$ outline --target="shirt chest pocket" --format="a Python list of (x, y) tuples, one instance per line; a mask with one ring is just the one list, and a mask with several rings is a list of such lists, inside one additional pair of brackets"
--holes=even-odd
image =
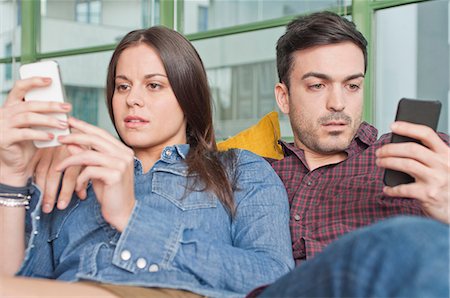
[(347, 202), (366, 200), (369, 198), (372, 198), (378, 194), (382, 191), (382, 187), (380, 183), (376, 178), (368, 174), (366, 175), (357, 176), (341, 180), (334, 188), (333, 197), (337, 199), (343, 200)]
[[(188, 176), (186, 170), (170, 169), (155, 169), (152, 182), (152, 192), (153, 192), (163, 197), (178, 208), (183, 211), (208, 208), (217, 208), (217, 200), (211, 192), (205, 191), (204, 184), (200, 181), (196, 181), (196, 176), (192, 175)], [(195, 180), (197, 183), (193, 184)]]

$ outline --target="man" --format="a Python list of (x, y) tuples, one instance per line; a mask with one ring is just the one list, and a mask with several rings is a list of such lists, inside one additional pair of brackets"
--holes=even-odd
[[(377, 129), (361, 120), (362, 114), (364, 78), (367, 65), (367, 42), (352, 22), (330, 12), (321, 12), (297, 19), (291, 22), (277, 44), (277, 63), (279, 82), (275, 87), (275, 96), (280, 110), (289, 116), (294, 135), (294, 143), (281, 142), (286, 158), (271, 164), (286, 185), (291, 207), (291, 230), (294, 257), (299, 267), (263, 292), (263, 297), (320, 296), (448, 296), (449, 275), (448, 270), (448, 226), (428, 219), (402, 216), (341, 236), (353, 230), (392, 216), (402, 214), (428, 216), (449, 224), (449, 188), (450, 170), (448, 136), (441, 135), (445, 142), (429, 128), (404, 122), (391, 125), (393, 132), (420, 140), (425, 146), (413, 143), (389, 144), (390, 134), (377, 139)], [(383, 187), (383, 168), (401, 170), (416, 178), (414, 183), (392, 187)], [(319, 253), (333, 242), (324, 252)]]
[[(361, 121), (362, 113), (364, 79), (367, 63), (366, 40), (350, 21), (327, 11), (297, 19), (289, 24), (286, 32), (279, 40), (277, 46), (277, 64), (280, 83), (275, 86), (276, 101), (281, 111), (289, 116), (294, 135), (294, 144), (281, 143), (285, 153), (285, 158), (272, 164), (287, 188), (291, 206), (291, 224), (294, 254), (297, 263), (314, 255), (339, 236), (356, 228), (396, 214), (429, 215), (448, 224), (449, 168), (449, 148), (431, 129), (407, 123), (397, 123), (392, 127), (395, 132), (419, 139), (430, 148), (415, 144), (382, 145), (389, 143), (390, 135), (384, 135), (377, 141), (377, 130), (372, 126)], [(416, 178), (416, 183), (383, 190), (383, 166), (407, 172)], [(448, 143), (448, 136), (443, 136)]]

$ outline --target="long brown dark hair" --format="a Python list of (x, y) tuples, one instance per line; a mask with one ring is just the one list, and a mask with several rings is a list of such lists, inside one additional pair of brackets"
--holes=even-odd
[(187, 142), (190, 146), (190, 150), (186, 160), (189, 174), (197, 174), (205, 189), (213, 191), (231, 215), (234, 215), (235, 208), (233, 199), (234, 177), (229, 177), (224, 165), (233, 165), (235, 158), (233, 151), (218, 154), (212, 120), (212, 104), (210, 91), (205, 70), (201, 59), (194, 47), (186, 38), (176, 31), (163, 27), (150, 27), (152, 28), (131, 31), (120, 41), (113, 54), (108, 68), (106, 94), (107, 107), (111, 118), (115, 126), (114, 115), (112, 109), (112, 101), (115, 89), (115, 82), (116, 68), (120, 55), (125, 49), (143, 43), (153, 48), (159, 55), (165, 68), (169, 82), (180, 106), (184, 113), (187, 123)]

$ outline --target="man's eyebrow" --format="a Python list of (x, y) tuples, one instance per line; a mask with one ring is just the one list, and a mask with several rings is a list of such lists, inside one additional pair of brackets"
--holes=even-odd
[(310, 77), (313, 77), (326, 80), (331, 80), (331, 77), (327, 75), (322, 73), (313, 72), (309, 72), (305, 74), (304, 74), (301, 79), (303, 80)]
[(345, 81), (348, 81), (359, 78), (365, 78), (365, 75), (363, 73), (359, 73), (357, 74), (351, 75), (347, 77), (346, 77)]
[[(301, 79), (303, 80), (310, 77), (313, 77), (325, 80), (331, 81), (332, 79), (330, 76), (323, 73), (311, 72), (307, 72), (309, 73), (304, 74)], [(358, 78), (362, 77), (363, 78), (365, 77), (363, 73), (358, 73), (349, 76), (344, 79), (344, 81), (349, 81)]]

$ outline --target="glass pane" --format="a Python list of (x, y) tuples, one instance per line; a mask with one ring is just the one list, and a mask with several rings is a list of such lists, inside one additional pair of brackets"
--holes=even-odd
[[(218, 139), (224, 139), (256, 123), (262, 116), (271, 111), (278, 110), (274, 96), (274, 85), (278, 81), (277, 76), (275, 58), (275, 43), (285, 30), (284, 26), (269, 29), (192, 42), (205, 63), (214, 101), (214, 122)], [(287, 117), (280, 113), (280, 123), (283, 136), (292, 136), (292, 134)]]
[[(49, 52), (70, 49), (74, 49), (116, 43), (130, 30), (147, 27), (155, 23), (159, 18), (159, 9), (157, 0), (68, 0), (64, 1), (58, 0), (41, 0), (41, 52)], [(157, 15), (151, 15), (154, 11)]]
[(59, 63), (61, 74), (67, 97), (67, 101), (72, 103), (73, 109), (71, 115), (78, 118), (103, 128), (109, 131), (114, 135), (116, 134), (109, 117), (105, 102), (105, 89), (107, 68), (112, 52), (105, 52), (101, 53), (73, 56), (54, 59)]
[(450, 64), (449, 29), (450, 25), (449, 21), (450, 1), (437, 0), (376, 11), (376, 75), (375, 82), (376, 88), (375, 117), (376, 125), (382, 133), (389, 131), (389, 126), (394, 120), (398, 100), (403, 97), (440, 100), (442, 104), (442, 110), (438, 130), (448, 133), (450, 129), (449, 116), (450, 112), (449, 107), (450, 86), (449, 68)]
[(20, 2), (18, 1), (0, 1), (0, 58), (10, 57), (13, 55), (18, 56), (20, 52), (20, 39), (21, 41), (20, 28), (21, 17)]
[(186, 34), (227, 27), (282, 17), (327, 9), (351, 4), (351, 0), (254, 0), (184, 0), (184, 33)]
[(4, 64), (0, 64), (0, 104), (1, 106), (6, 98), (7, 94), (12, 87), (14, 83), (14, 82), (18, 77), (18, 71), (19, 63), (15, 62), (17, 63), (11, 64), (12, 63)]

